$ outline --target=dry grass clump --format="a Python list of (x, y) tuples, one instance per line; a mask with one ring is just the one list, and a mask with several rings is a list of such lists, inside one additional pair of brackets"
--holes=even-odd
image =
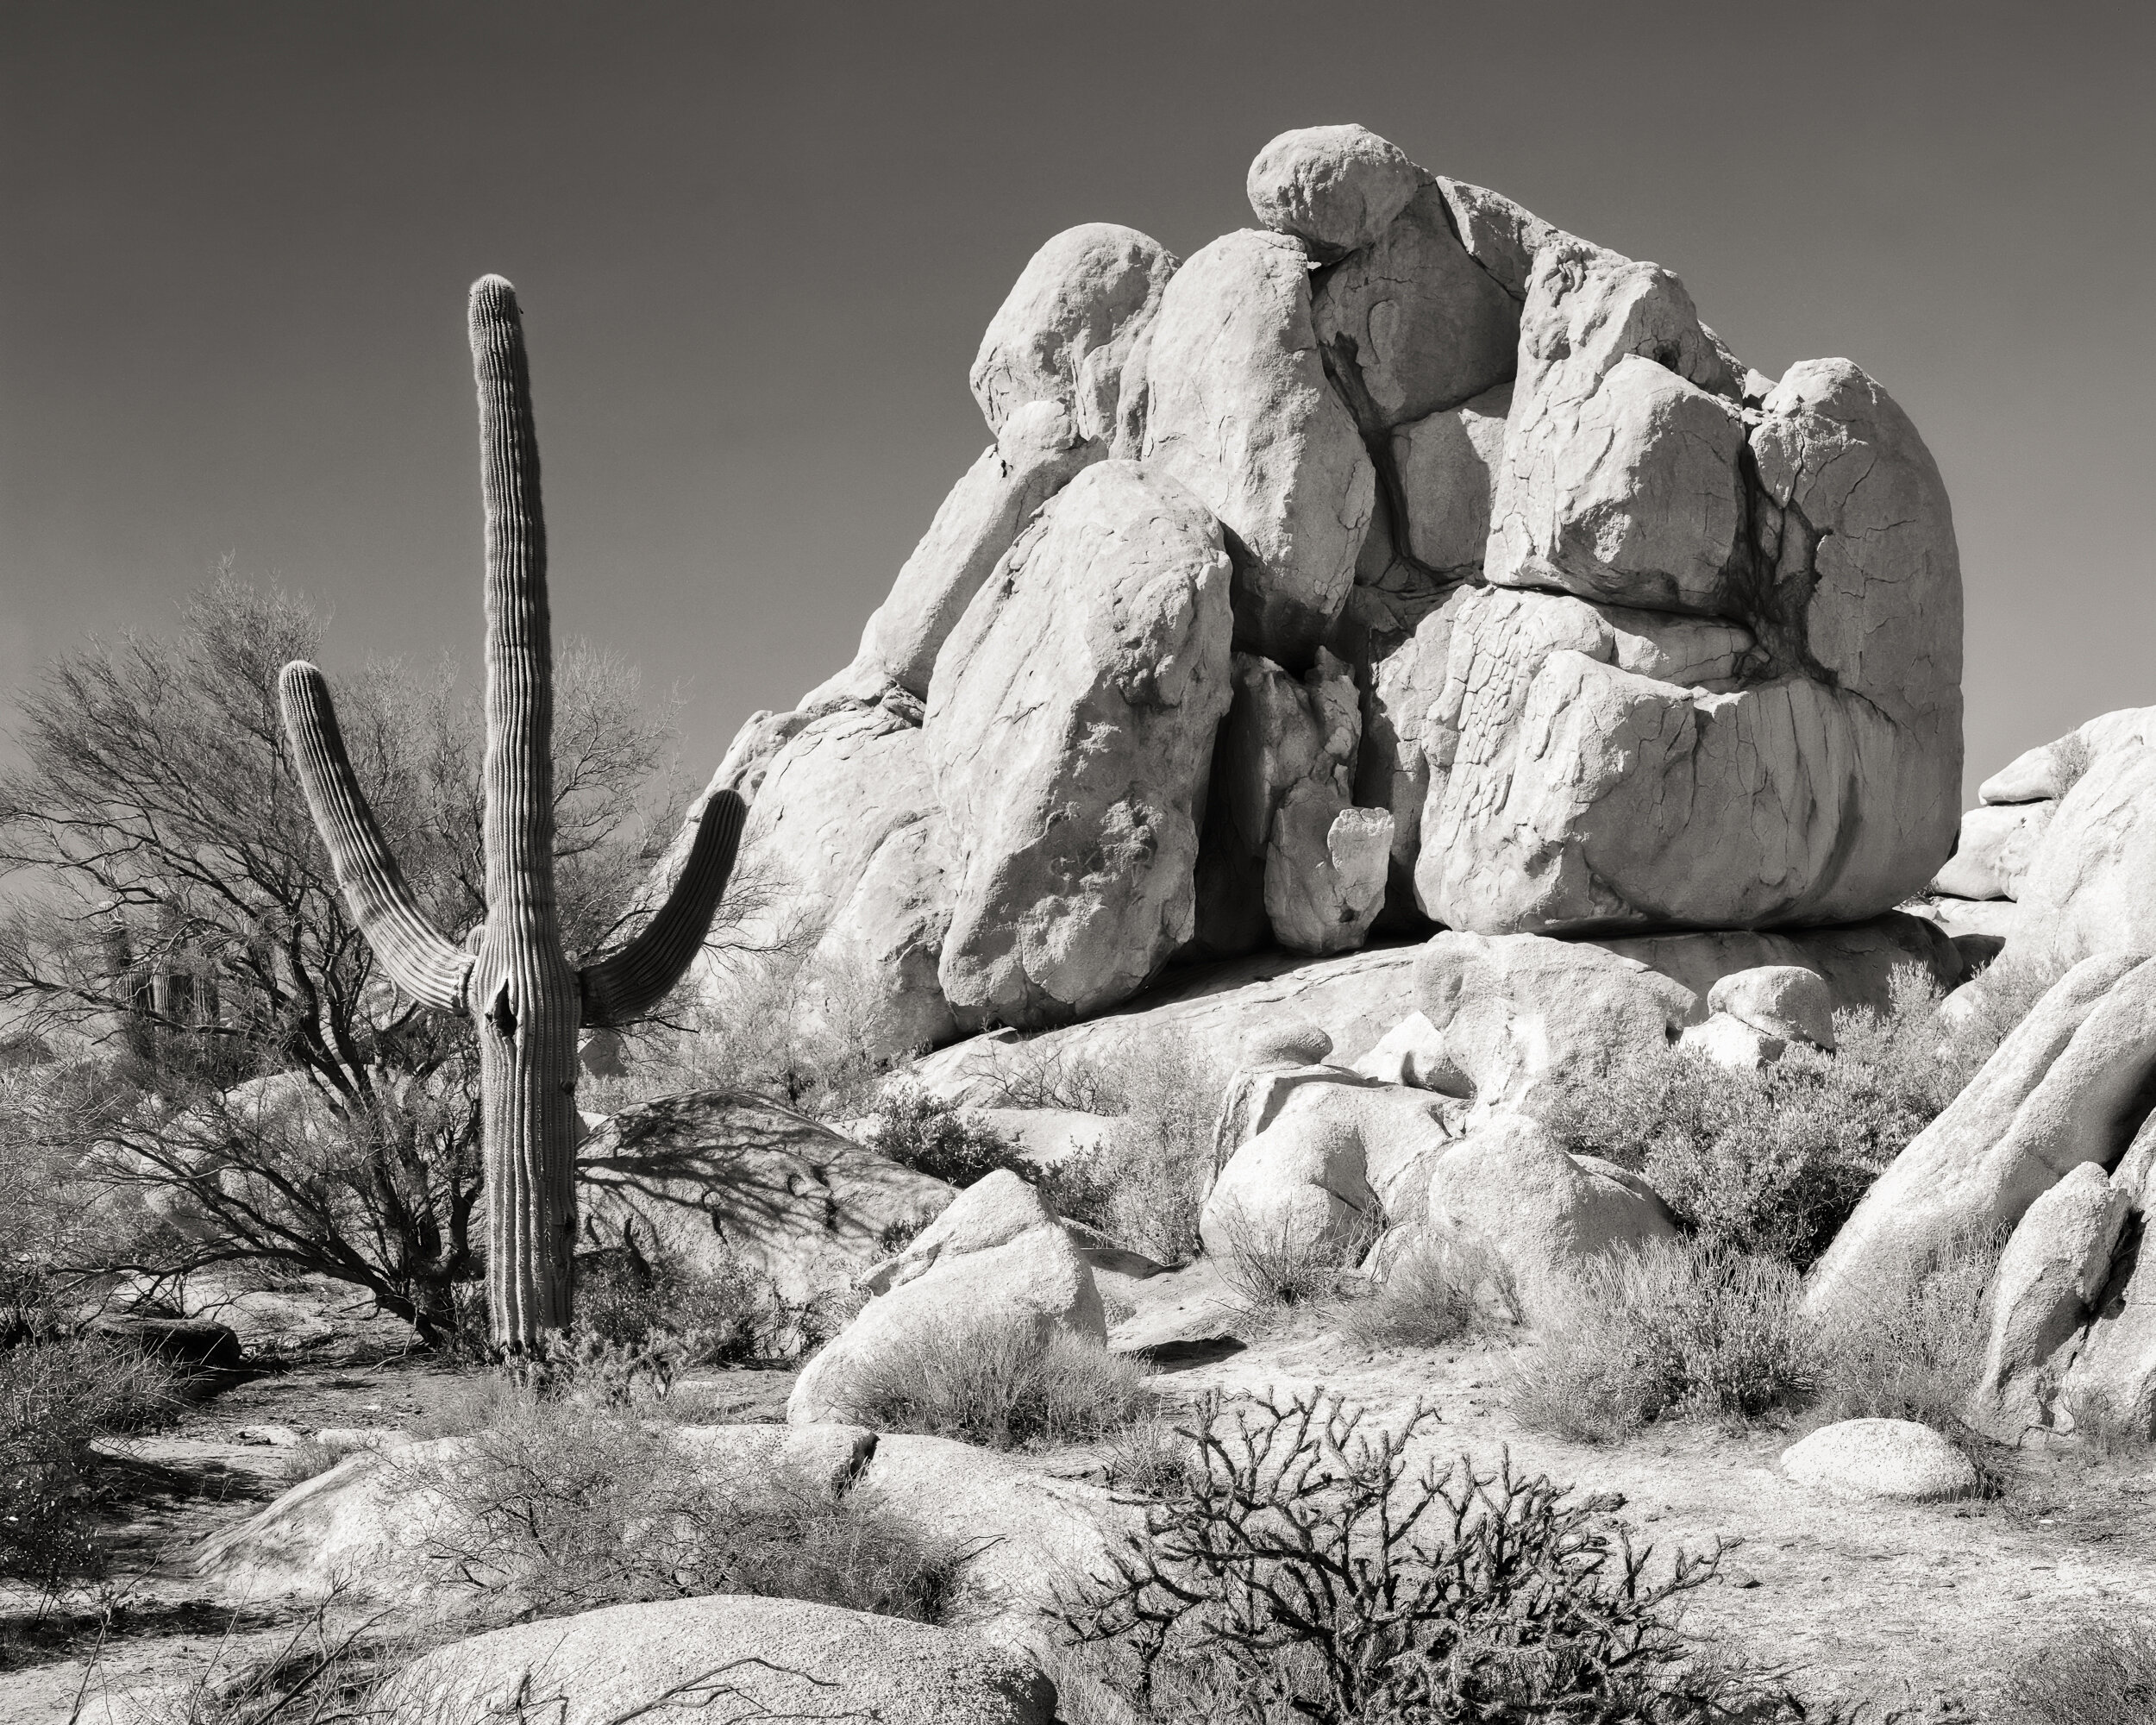
[(403, 1465), (414, 1489), (429, 1493), (441, 1503), (424, 1544), (423, 1559), (440, 1579), (467, 1589), (491, 1609), (511, 1615), (561, 1615), (613, 1604), (726, 1592), (794, 1597), (930, 1622), (939, 1622), (950, 1603), (965, 1553), (923, 1534), (861, 1492), (835, 1496), (821, 1483), (779, 1472), (741, 1479), (714, 1477), (671, 1427), (573, 1401), (525, 1396), (511, 1402), (448, 1456)]
[(103, 1498), (96, 1447), (98, 1440), (142, 1428), (168, 1417), (178, 1406), (171, 1372), (135, 1348), (93, 1337), (53, 1337), (0, 1350), (0, 1576), (28, 1584), (38, 1593), (41, 1614), (72, 1587), (96, 1583), (108, 1571), (108, 1555), (98, 1536)]
[(861, 1422), (880, 1429), (950, 1437), (1000, 1450), (1092, 1442), (1115, 1436), (1150, 1413), (1155, 1402), (1140, 1366), (1092, 1340), (1056, 1328), (1043, 1339), (1031, 1323), (954, 1323), (884, 1349), (851, 1371), (847, 1396)]
[(2084, 1622), (2021, 1659), (2009, 1682), (2008, 1697), (2034, 1725), (2145, 1725), (2156, 1716), (2156, 1625), (2122, 1615), (2114, 1622)]
[(1116, 1558), (1113, 1571), (1067, 1596), (1059, 1615), (1072, 1650), (1056, 1668), (1066, 1717), (1104, 1725), (1203, 1721), (1208, 1725), (1435, 1725), (1451, 1720), (1771, 1722), (1817, 1717), (1769, 1678), (1706, 1659), (1674, 1624), (1684, 1596), (1713, 1578), (1718, 1557), (1677, 1552), (1665, 1566), (1599, 1520), (1610, 1503), (1510, 1468), (1480, 1472), (1463, 1458), (1411, 1475), (1407, 1450), (1436, 1420), (1419, 1408), (1399, 1432), (1368, 1430), (1357, 1412), (1320, 1389), (1291, 1400), (1205, 1401), (1185, 1432), (1195, 1454), (1170, 1491), (1147, 1509), (1145, 1534)]
[(1680, 1217), (1704, 1238), (1741, 1252), (1777, 1258), (1802, 1269), (1818, 1258), (1879, 1173), (1959, 1093), (1995, 1044), (1951, 1036), (1940, 1019), (1940, 994), (1927, 974), (1913, 965), (1895, 971), (1888, 1010), (1848, 1009), (1835, 1013), (1837, 1054), (1793, 1045), (1779, 1061), (1758, 1072), (1732, 1070), (1689, 1051), (1658, 1048), (1620, 1067), (1591, 1093), (1572, 1096), (1551, 1110), (1547, 1123), (1565, 1149), (1642, 1172)]
[(1338, 1313), (1339, 1327), (1349, 1339), (1367, 1348), (1440, 1346), (1485, 1332), (1499, 1322), (1518, 1323), (1523, 1312), (1509, 1270), (1493, 1251), (1476, 1241), (1426, 1233), (1396, 1255), (1367, 1296), (1344, 1303)]
[(1542, 1343), (1519, 1367), (1510, 1406), (1525, 1424), (1578, 1442), (1601, 1443), (1626, 1436), (1650, 1422), (1673, 1418), (1763, 1419), (1806, 1398), (1818, 1372), (1812, 1339), (1799, 1309), (1799, 1279), (1788, 1265), (1707, 1241), (1683, 1239), (1589, 1260), (1570, 1276), (1537, 1290), (1537, 1323)]
[(2003, 1242), (1988, 1236), (1959, 1236), (1922, 1256), (1882, 1265), (1847, 1297), (1814, 1335), (1820, 1389), (1814, 1411), (1827, 1421), (1871, 1417), (1910, 1420), (1930, 1426), (1957, 1441), (1986, 1475), (1988, 1446), (1968, 1427), (1964, 1415), (1981, 1377), (1989, 1338), (1990, 1314), (1985, 1297)]
[(901, 1164), (962, 1189), (992, 1172), (1008, 1170), (1033, 1182), (1041, 1177), (1007, 1137), (961, 1111), (956, 1106), (911, 1083), (887, 1085), (879, 1100), (874, 1122), (862, 1135), (863, 1143)]
[(1331, 1299), (1340, 1292), (1344, 1269), (1359, 1262), (1374, 1242), (1382, 1219), (1374, 1212), (1357, 1219), (1350, 1233), (1312, 1236), (1287, 1220), (1264, 1221), (1238, 1210), (1221, 1218), (1219, 1227), (1225, 1249), (1219, 1256), (1222, 1279), (1244, 1303), (1250, 1315), (1263, 1317)]

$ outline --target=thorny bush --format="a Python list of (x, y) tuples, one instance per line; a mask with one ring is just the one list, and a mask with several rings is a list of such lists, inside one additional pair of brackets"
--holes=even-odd
[(1399, 1430), (1369, 1430), (1361, 1413), (1319, 1389), (1289, 1399), (1204, 1400), (1186, 1433), (1197, 1454), (1145, 1510), (1145, 1532), (1114, 1558), (1112, 1571), (1064, 1596), (1056, 1615), (1066, 1638), (1094, 1653), (1091, 1668), (1144, 1719), (1344, 1725), (1430, 1725), (1455, 1721), (1641, 1722), (1799, 1718), (1801, 1709), (1770, 1682), (1702, 1661), (1674, 1625), (1675, 1608), (1714, 1574), (1720, 1554), (1677, 1553), (1666, 1567), (1601, 1521), (1615, 1500), (1575, 1495), (1545, 1477), (1479, 1471), (1463, 1458), (1411, 1474), (1407, 1450), (1438, 1422), (1420, 1406)]

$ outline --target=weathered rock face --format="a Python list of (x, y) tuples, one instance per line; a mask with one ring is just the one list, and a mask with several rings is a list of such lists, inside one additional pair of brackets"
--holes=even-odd
[(1508, 381), (1456, 406), (1403, 424), (1390, 433), (1390, 453), (1406, 506), (1405, 545), (1416, 561), (1431, 570), (1457, 576), (1481, 572), (1490, 529), (1495, 476), (1504, 448), (1514, 387)]
[(2111, 1276), (2114, 1252), (2133, 1209), (2133, 1195), (2109, 1177), (2099, 1164), (2084, 1162), (2071, 1170), (2029, 1207), (2009, 1240), (1991, 1283), (1992, 1323), (1981, 1386), (2002, 1411), (2011, 1410), (2016, 1425), (2038, 1423), (2046, 1412), (2030, 1378), (2097, 1307)]
[(1281, 235), (1245, 231), (1221, 238), (1194, 254), (1169, 281), (1144, 361), (1144, 460), (1183, 482), (1230, 531), (1237, 578), (1235, 646), (1296, 668), (1304, 667), (1345, 600), (1374, 502), (1376, 476), (1352, 417), (1326, 379), (1312, 321), (1307, 257), (1300, 243)]
[(849, 1284), (882, 1257), (889, 1233), (918, 1231), (954, 1200), (953, 1189), (765, 1098), (707, 1091), (624, 1111), (595, 1131), (579, 1151), (580, 1220), (586, 1245), (617, 1246), (628, 1236), (694, 1269), (714, 1270), (743, 1258), (770, 1278), (781, 1300), (799, 1307)]
[(1012, 408), (1000, 427), (999, 441), (984, 453), (948, 495), (882, 605), (872, 615), (849, 668), (802, 699), (810, 710), (841, 698), (873, 702), (891, 682), (918, 697), (926, 696), (937, 657), (968, 604), (1033, 515), (1078, 472), (1106, 455), (1106, 446), (1081, 434), (1067, 405), (1061, 401), (1033, 400)]
[(1131, 994), (1193, 933), (1197, 808), (1216, 728), (1229, 703), (1228, 561), (1216, 523), (1181, 486), (1127, 462), (1089, 467), (1044, 511), (973, 603), (939, 661), (924, 725), (953, 853), (953, 913), (938, 969), (943, 993), (962, 1024), (1044, 1025), (1092, 1013)]
[(1156, 242), (1133, 229), (1109, 223), (1088, 223), (1058, 234), (1035, 254), (989, 324), (969, 374), (969, 384), (990, 427), (1000, 438), (1014, 412), (1031, 403), (1055, 402), (1072, 418), (1081, 438), (1103, 444), (1112, 435), (1125, 362), (1155, 315), (1177, 260)]
[(1207, 898), (1200, 925), (1200, 940), (1214, 952), (1232, 952), (1254, 944), (1250, 898), (1262, 903), (1264, 930), (1289, 950), (1322, 955), (1361, 946), (1385, 897), (1391, 818), (1383, 811), (1355, 807), (1353, 799), (1361, 726), (1360, 699), (1349, 668), (1322, 648), (1316, 666), (1300, 681), (1268, 660), (1238, 653), (1234, 661), (1235, 693), (1216, 749), (1209, 798), (1206, 855), (1200, 865), (1200, 889)]
[[(956, 1028), (937, 975), (954, 894), (918, 707), (895, 698), (879, 706), (843, 706), (810, 719), (783, 741), (763, 768), (743, 839), (743, 854), (764, 878), (740, 937), (745, 948), (808, 945), (811, 968), (833, 971), (837, 981), (872, 989), (881, 1002), (873, 1037), (887, 1051), (946, 1041)], [(724, 960), (716, 956), (705, 963), (706, 987), (724, 1001), (730, 988)]]
[[(1754, 409), (1741, 401), (1727, 361), (1668, 273), (1576, 244), (1545, 248), (1528, 288), (1514, 392), (1484, 571), (1498, 591), (1469, 603), (1450, 630), (1446, 687), (1424, 756), (1450, 762), (1431, 776), (1415, 884), (1424, 912), (1453, 926), (1489, 932), (1683, 922), (1737, 927), (1855, 920), (1897, 903), (1927, 880), (1949, 844), (1959, 761), (1959, 587), (1949, 511), (1935, 467), (1904, 415), (1857, 368), (1839, 361), (1800, 365)], [(1749, 436), (1758, 481), (1739, 456)]]

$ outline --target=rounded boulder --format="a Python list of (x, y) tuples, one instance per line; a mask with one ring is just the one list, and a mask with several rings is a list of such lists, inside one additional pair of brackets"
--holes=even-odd
[(1245, 187), (1251, 207), (1261, 224), (1302, 240), (1324, 254), (1334, 255), (1364, 246), (1377, 238), (1413, 198), (1425, 177), (1399, 147), (1357, 124), (1296, 129), (1276, 136), (1258, 153), (1249, 171)]
[(1968, 1495), (1979, 1484), (1975, 1468), (1967, 1457), (1940, 1433), (1918, 1422), (1890, 1419), (1857, 1419), (1826, 1426), (1783, 1452), (1783, 1466), (1790, 1478), (1835, 1497), (1920, 1502)]

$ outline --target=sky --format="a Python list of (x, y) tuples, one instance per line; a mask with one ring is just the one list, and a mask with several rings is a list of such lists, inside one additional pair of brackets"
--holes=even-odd
[(841, 664), (944, 492), (989, 439), (965, 380), (981, 330), (1032, 250), (1063, 227), (1097, 219), (1135, 225), (1182, 254), (1251, 220), (1242, 191), (1249, 159), (1284, 129), (1356, 120), (1432, 169), (1501, 190), (1564, 229), (1673, 269), (1743, 360), (1773, 375), (1802, 357), (1846, 355), (1879, 379), (1923, 430), (1952, 492), (1966, 586), (1967, 782), (2101, 710), (2156, 703), (2153, 434), (2156, 10), (2082, 4), (560, 4), (9, 1), (0, 6), (0, 732), (15, 689), (91, 631), (163, 630), (222, 555), (331, 612), (330, 672), (373, 656), (479, 659), (481, 561), (473, 392), (462, 323), (467, 284), (491, 270), (517, 284), (532, 353), (557, 632), (618, 650), (681, 703), (686, 772), (700, 780), (752, 710), (786, 706)]

